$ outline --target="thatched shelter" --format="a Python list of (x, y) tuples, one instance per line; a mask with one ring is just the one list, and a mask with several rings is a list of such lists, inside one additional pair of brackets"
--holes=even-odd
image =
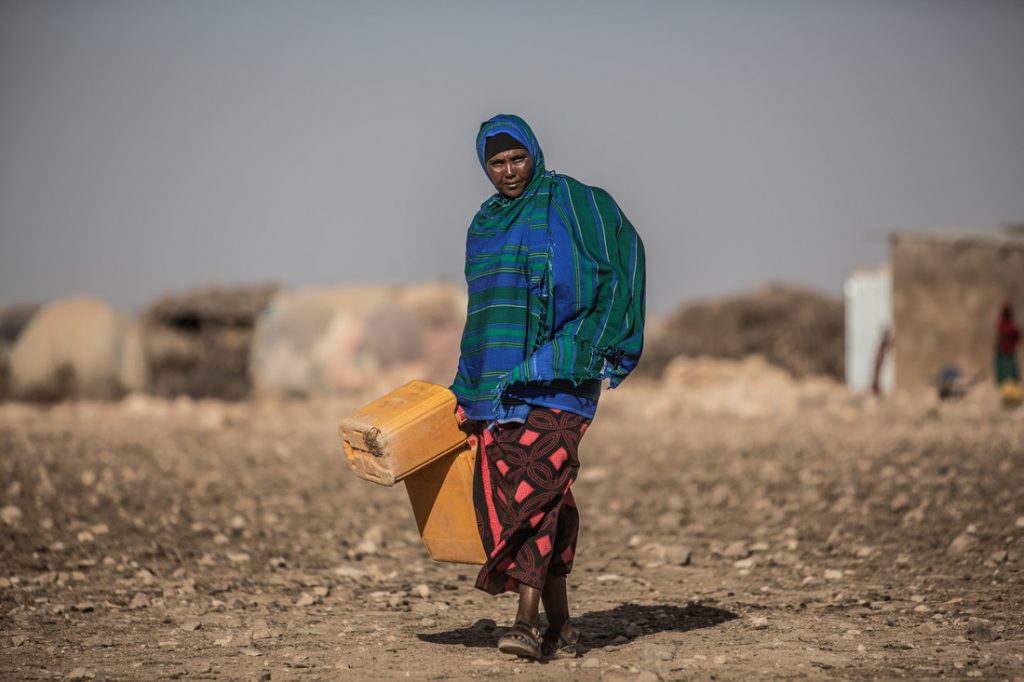
[(183, 394), (193, 397), (213, 397), (227, 399), (241, 399), (249, 394), (251, 384), (249, 368), (250, 351), (256, 320), (266, 307), (277, 288), (272, 285), (243, 287), (214, 287), (163, 297), (148, 307), (143, 316), (143, 345), (149, 373), (149, 390), (157, 395), (170, 396)]
[(651, 332), (639, 368), (642, 374), (660, 376), (667, 364), (677, 356), (705, 356), (724, 359), (738, 359), (755, 354), (795, 376), (823, 375), (842, 380), (844, 367), (844, 311), (842, 302), (807, 289), (789, 285), (774, 285), (745, 294), (685, 305)]
[(0, 401), (8, 395), (10, 388), (10, 375), (9, 358), (11, 350), (20, 335), (41, 306), (34, 303), (16, 303), (12, 304), (0, 304)]

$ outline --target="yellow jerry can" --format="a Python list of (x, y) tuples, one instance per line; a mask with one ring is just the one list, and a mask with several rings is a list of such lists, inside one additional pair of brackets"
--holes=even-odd
[(423, 381), (412, 381), (368, 404), (342, 421), (338, 429), (349, 465), (357, 476), (382, 485), (391, 486), (436, 459), (459, 449), (466, 443), (466, 434), (462, 431), (456, 414), (457, 400), (454, 394), (445, 387)]
[(406, 487), (421, 536), (432, 559), (439, 561), (473, 564), (484, 564), (486, 557), (476, 522), (473, 500), (473, 485), (476, 451), (468, 444), (459, 451), (436, 460), (405, 479)]
[(343, 420), (339, 427), (347, 461), (355, 475), (387, 487), (404, 480), (420, 533), (432, 559), (439, 561), (479, 564), (485, 563), (485, 554), (476, 524), (473, 497), (475, 450), (462, 430), (456, 413), (457, 399), (448, 388), (422, 381), (412, 381), (367, 405)]

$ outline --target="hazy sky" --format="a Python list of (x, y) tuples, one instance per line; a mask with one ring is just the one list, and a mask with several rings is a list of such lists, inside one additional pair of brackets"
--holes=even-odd
[(466, 224), (491, 190), (474, 158), (473, 141), (479, 122), (497, 112), (519, 113), (535, 127), (549, 167), (609, 190), (640, 231), (648, 250), (650, 307), (662, 312), (678, 301), (784, 279), (838, 292), (850, 267), (881, 264), (887, 254), (887, 231), (948, 226), (989, 226), (1024, 218), (1024, 2), (973, 0), (770, 0), (686, 2), (340, 2), (0, 0), (0, 300), (45, 299), (87, 291), (134, 310), (162, 292), (213, 282), (278, 281), (289, 284), (460, 278)]

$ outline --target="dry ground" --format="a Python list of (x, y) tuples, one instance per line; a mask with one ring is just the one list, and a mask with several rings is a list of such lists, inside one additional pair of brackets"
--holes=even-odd
[(611, 393), (583, 443), (581, 476), (576, 486), (583, 524), (571, 595), (587, 649), (580, 658), (533, 664), (504, 658), (493, 646), (513, 612), (512, 597), (492, 598), (472, 588), (474, 567), (431, 563), (420, 543), (403, 488), (383, 489), (355, 478), (343, 465), (334, 424), (353, 404), (340, 402), (256, 402), (239, 404), (162, 402), (139, 397), (114, 405), (87, 403), (49, 408), (0, 404), (0, 677), (7, 679), (487, 679), (499, 676), (524, 679), (1019, 678), (1024, 672), (1024, 410), (1008, 414), (979, 402), (936, 406), (897, 404), (811, 407), (787, 417), (730, 418), (687, 414), (657, 424), (642, 411), (645, 387)]

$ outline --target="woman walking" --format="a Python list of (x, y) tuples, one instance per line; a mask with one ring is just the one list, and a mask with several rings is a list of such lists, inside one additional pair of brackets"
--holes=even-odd
[[(530, 127), (520, 117), (500, 114), (482, 124), (475, 143), (479, 161), (497, 192), (481, 205), (468, 230), (465, 269), (470, 299), (458, 370), (452, 386), (478, 445), (474, 489), (476, 519), (487, 556), (475, 586), (492, 594), (517, 590), (519, 599), (515, 623), (497, 644), (502, 652), (535, 659), (575, 645), (579, 635), (571, 625), (565, 582), (574, 561), (579, 519), (571, 488), (579, 467), (578, 446), (595, 413), (604, 378), (614, 388), (636, 367), (643, 346), (645, 262), (641, 239), (608, 193), (546, 169), (542, 151)], [(541, 634), (539, 612), (541, 601), (549, 623)]]
[(1007, 301), (1002, 308), (996, 330), (995, 363), (995, 370), (996, 382), (1001, 388), (1003, 403), (1009, 407), (1020, 403), (1020, 371), (1017, 363), (1016, 352), (1020, 337), (1020, 331), (1014, 321), (1011, 303)]

